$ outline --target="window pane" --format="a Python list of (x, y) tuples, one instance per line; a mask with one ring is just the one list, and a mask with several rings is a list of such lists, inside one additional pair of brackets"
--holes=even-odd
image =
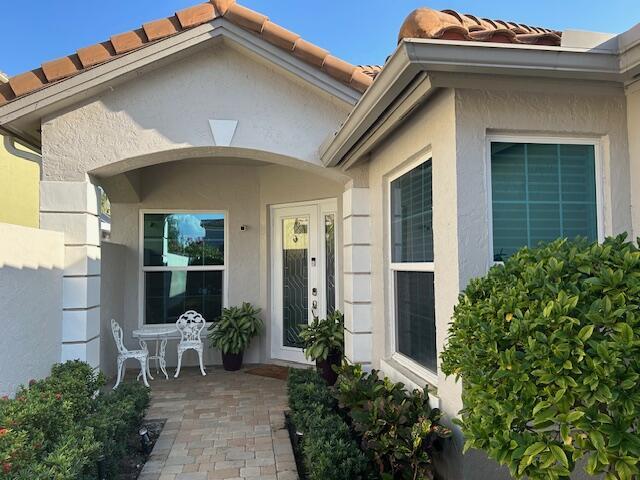
[(220, 316), (222, 309), (223, 271), (164, 271), (162, 272), (145, 272), (145, 324), (153, 324), (174, 323), (181, 314), (188, 310), (194, 310), (202, 314), (207, 321), (213, 321)]
[(434, 274), (430, 272), (396, 271), (396, 286), (397, 351), (401, 353), (434, 372), (437, 371), (436, 332), (435, 323), (434, 282)]
[(524, 246), (535, 246), (539, 243), (552, 241), (558, 238), (582, 236), (593, 242), (597, 239), (597, 214), (595, 184), (595, 164), (594, 147), (589, 145), (491, 143), (491, 162), (494, 260), (502, 261)]
[(194, 213), (190, 214), (144, 214), (144, 266), (166, 266), (177, 267), (211, 265), (224, 265), (224, 214)]
[(432, 203), (432, 166), (429, 160), (391, 182), (391, 226), (392, 262), (433, 262)]
[(335, 313), (335, 299), (336, 295), (335, 284), (335, 214), (327, 214), (325, 218), (325, 278), (326, 304), (327, 314)]
[(309, 217), (304, 217), (285, 218), (282, 223), (283, 253), (283, 313), (283, 345), (290, 347), (301, 347), (299, 332), (302, 326), (308, 324), (308, 279)]

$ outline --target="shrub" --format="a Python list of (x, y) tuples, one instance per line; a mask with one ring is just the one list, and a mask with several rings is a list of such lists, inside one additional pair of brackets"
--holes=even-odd
[(344, 317), (341, 312), (335, 311), (324, 319), (314, 318), (311, 324), (302, 328), (299, 335), (303, 345), (305, 357), (310, 360), (326, 360), (332, 352), (338, 352), (342, 354), (344, 350)]
[(440, 410), (429, 408), (427, 389), (407, 392), (402, 383), (393, 383), (388, 378), (380, 379), (375, 369), (371, 374), (365, 374), (360, 366), (348, 366), (343, 368), (337, 383), (335, 393), (341, 408), (346, 409), (355, 429), (361, 436), (362, 448), (369, 456), (376, 466), (379, 474), (384, 478), (428, 478), (431, 474), (431, 456), (434, 445), (439, 439), (450, 436), (450, 431), (438, 423), (441, 417)]
[(577, 459), (588, 455), (586, 470), (589, 474), (606, 473), (606, 480), (635, 478), (638, 474), (640, 394), (640, 251), (623, 236), (608, 239), (602, 244), (561, 240), (533, 249), (525, 248), (507, 260), (503, 266), (493, 267), (486, 277), (472, 281), (461, 295), (453, 317), (448, 346), (442, 356), (444, 373), (462, 378), (464, 406), (459, 423), (466, 438), (465, 448), (484, 449), (490, 457), (509, 467), (511, 474), (517, 478), (528, 477), (532, 479), (566, 477), (573, 470)]
[(54, 366), (50, 377), (39, 381), (31, 381), (28, 387), (21, 388), (14, 399), (0, 400), (0, 479), (41, 480), (76, 480), (85, 476), (95, 479), (94, 471), (97, 458), (103, 452), (114, 466), (123, 454), (128, 435), (139, 425), (149, 400), (148, 389), (137, 385), (122, 385), (117, 391), (95, 396), (97, 389), (104, 385), (104, 376), (86, 364), (76, 361)]
[(289, 373), (288, 387), (291, 412), (291, 419), (297, 430), (303, 433), (301, 453), (307, 476), (311, 480), (348, 480), (364, 478), (367, 467), (367, 460), (351, 437), (351, 432), (343, 419), (336, 411), (337, 404), (324, 381), (315, 370), (301, 370), (291, 369)]
[(250, 344), (252, 339), (259, 334), (263, 327), (263, 323), (259, 316), (261, 309), (255, 307), (247, 302), (243, 302), (241, 306), (235, 306), (223, 309), (222, 314), (216, 322), (212, 323), (208, 329), (208, 336), (211, 347), (220, 349), (223, 354), (238, 354), (244, 352)]

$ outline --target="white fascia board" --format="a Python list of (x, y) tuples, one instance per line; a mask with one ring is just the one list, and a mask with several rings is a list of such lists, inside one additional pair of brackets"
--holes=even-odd
[[(366, 149), (358, 148), (368, 131), (405, 90), (420, 72), (441, 72), (468, 73), (563, 79), (582, 79), (613, 82), (622, 82), (618, 54), (611, 51), (590, 51), (583, 49), (558, 47), (500, 44), (482, 42), (446, 41), (413, 39), (400, 44), (372, 85), (363, 96), (340, 129), (321, 149), (321, 160), (327, 166), (336, 166), (345, 162), (345, 157), (349, 156), (348, 164), (352, 165), (359, 160), (353, 154), (355, 149), (362, 155), (366, 153)], [(415, 99), (423, 100), (427, 95)]]
[(360, 92), (338, 81), (314, 67), (294, 57), (289, 53), (244, 30), (225, 19), (220, 18), (135, 50), (120, 57), (48, 86), (40, 90), (0, 106), (0, 125), (6, 125), (16, 120), (35, 115), (40, 117), (111, 88), (116, 81), (121, 82), (157, 66), (156, 62), (160, 62), (170, 56), (200, 45), (209, 40), (220, 39), (234, 43), (278, 65), (332, 95), (353, 106), (361, 96)]

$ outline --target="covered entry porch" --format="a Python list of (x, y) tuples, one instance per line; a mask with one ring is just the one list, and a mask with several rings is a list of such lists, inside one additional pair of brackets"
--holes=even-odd
[[(292, 164), (252, 152), (240, 157), (212, 155), (150, 163), (148, 158), (131, 169), (136, 162), (126, 161), (120, 166), (128, 170), (119, 172), (112, 166), (91, 173), (93, 181), (105, 190), (111, 202), (111, 237), (101, 243), (100, 300), (100, 368), (108, 374), (114, 375), (117, 354), (109, 326), (110, 318), (116, 319), (123, 326), (125, 346), (139, 349), (134, 330), (161, 328), (174, 324), (179, 316), (187, 310), (199, 311), (209, 324), (218, 318), (223, 308), (248, 302), (260, 309), (265, 328), (245, 354), (244, 363), (305, 362), (297, 334), (300, 328), (315, 316), (323, 317), (336, 309), (344, 310), (344, 196), (351, 191), (351, 179), (336, 171), (314, 166)], [(176, 349), (178, 332), (167, 341), (166, 358), (170, 371), (177, 363)], [(205, 337), (204, 365), (221, 364), (220, 351), (208, 347)], [(183, 358), (183, 365), (197, 365), (197, 355), (187, 352)]]

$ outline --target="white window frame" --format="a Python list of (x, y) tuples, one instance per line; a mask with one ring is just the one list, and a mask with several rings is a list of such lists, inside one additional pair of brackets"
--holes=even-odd
[[(188, 209), (139, 209), (139, 236), (138, 259), (138, 327), (141, 328), (145, 326), (156, 327), (160, 327), (167, 324), (147, 324), (144, 322), (145, 316), (145, 273), (156, 271), (223, 271), (223, 276), (222, 308), (228, 308), (228, 251), (229, 219), (227, 210), (213, 210), (208, 209), (204, 210)], [(174, 267), (156, 266), (144, 266), (144, 214), (220, 214), (224, 216), (224, 236), (223, 265)], [(212, 324), (214, 319), (206, 319), (208, 325)]]
[(485, 160), (486, 166), (485, 181), (487, 196), (488, 242), (489, 246), (488, 267), (503, 263), (494, 261), (493, 246), (493, 220), (491, 164), (491, 143), (545, 144), (574, 145), (586, 145), (594, 147), (595, 173), (597, 234), (598, 242), (603, 242), (606, 236), (611, 234), (606, 219), (605, 211), (606, 206), (604, 193), (606, 180), (602, 148), (602, 143), (598, 138), (587, 137), (545, 136), (521, 134), (516, 135), (502, 134), (486, 135), (485, 150)]
[[(387, 217), (385, 221), (387, 243), (388, 267), (389, 280), (388, 297), (389, 312), (388, 317), (390, 321), (389, 330), (392, 350), (391, 359), (424, 379), (433, 386), (437, 386), (438, 380), (437, 372), (434, 372), (398, 351), (397, 337), (396, 298), (396, 271), (430, 272), (434, 274), (434, 311), (436, 310), (435, 299), (436, 282), (435, 275), (435, 257), (433, 262), (393, 262), (392, 226), (392, 220), (393, 216), (392, 205), (391, 185), (393, 181), (426, 162), (431, 161), (433, 175), (433, 159), (431, 151), (408, 163), (386, 177)], [(438, 346), (436, 341), (436, 356), (438, 352)], [(433, 191), (432, 187), (432, 208), (433, 206)], [(437, 319), (435, 327), (437, 332)]]

